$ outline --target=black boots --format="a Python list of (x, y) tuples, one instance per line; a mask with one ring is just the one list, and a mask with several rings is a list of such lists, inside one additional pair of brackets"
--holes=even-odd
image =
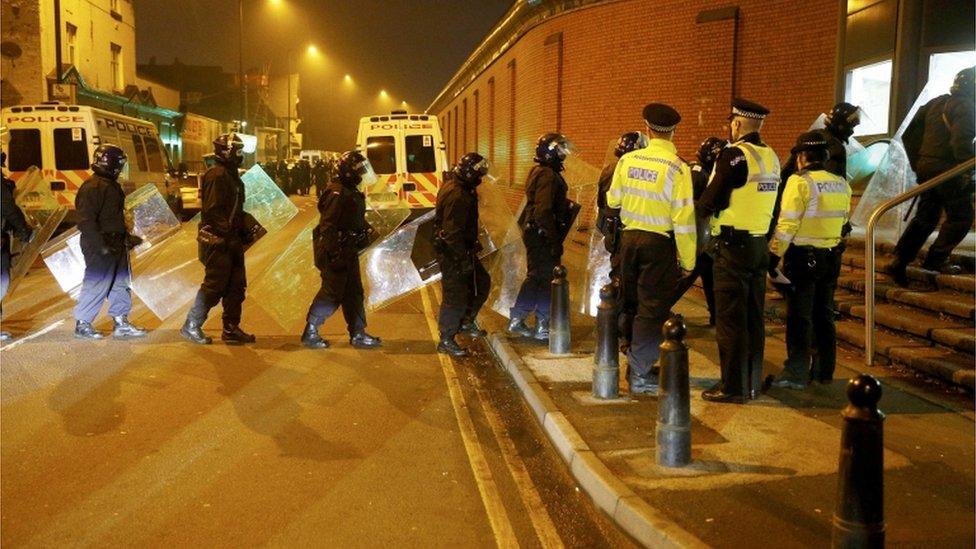
[(4, 331), (0, 331), (0, 342), (4, 342), (8, 341), (12, 338), (12, 334), (9, 332)]
[(535, 329), (531, 337), (537, 340), (542, 341), (548, 341), (549, 337), (549, 324), (548, 320), (537, 320), (537, 324)]
[(76, 338), (80, 339), (99, 340), (104, 338), (104, 335), (97, 331), (90, 322), (82, 321), (76, 321), (76, 326), (74, 334)]
[(364, 331), (360, 331), (350, 337), (350, 343), (354, 348), (361, 349), (369, 349), (381, 346), (381, 339), (370, 335)]
[(212, 338), (204, 334), (200, 322), (192, 320), (188, 318), (180, 330), (180, 335), (192, 343), (204, 345), (212, 343)]
[(323, 339), (318, 332), (318, 328), (315, 324), (307, 323), (305, 328), (301, 337), (301, 342), (303, 346), (313, 349), (322, 349), (327, 348), (330, 346), (329, 342)]
[(138, 327), (132, 324), (125, 314), (120, 316), (113, 317), (114, 326), (112, 334), (112, 337), (116, 339), (129, 339), (145, 337), (148, 333), (147, 330)]
[(452, 336), (442, 336), (437, 346), (437, 352), (458, 357), (468, 355), (468, 351), (459, 345)]
[(479, 327), (475, 320), (468, 320), (463, 323), (460, 328), (458, 333), (464, 335), (474, 338), (477, 337), (487, 337), (487, 332)]
[(225, 323), (223, 329), (221, 336), (222, 341), (231, 344), (239, 344), (252, 343), (256, 341), (255, 335), (244, 332), (237, 324)]
[(702, 393), (703, 400), (713, 402), (742, 404), (746, 402), (746, 397), (742, 395), (738, 395), (726, 392), (723, 384), (719, 383)]
[(530, 327), (525, 324), (524, 318), (512, 317), (508, 325), (507, 331), (512, 335), (529, 338), (533, 336), (534, 332)]

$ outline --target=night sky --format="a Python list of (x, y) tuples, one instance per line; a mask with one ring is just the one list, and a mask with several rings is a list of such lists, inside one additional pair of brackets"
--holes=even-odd
[[(288, 51), (303, 50), (311, 42), (324, 54), (318, 60), (301, 59), (302, 101), (306, 147), (340, 150), (353, 148), (358, 117), (397, 109), (405, 99), (411, 112), (422, 112), (514, 1), (510, 0), (245, 0), (244, 69), (271, 64), (271, 72), (284, 72)], [(159, 64), (170, 64), (176, 56), (185, 64), (221, 65), (229, 72), (238, 72), (238, 2), (234, 0), (135, 0), (137, 27), (137, 54), (139, 63), (147, 63), (153, 55)], [(353, 86), (343, 83), (345, 73), (353, 78)], [(378, 95), (383, 88), (390, 96), (384, 102)]]

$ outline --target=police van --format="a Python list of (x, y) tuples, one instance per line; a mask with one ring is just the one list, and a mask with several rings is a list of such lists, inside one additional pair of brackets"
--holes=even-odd
[(128, 193), (149, 183), (155, 184), (171, 206), (179, 213), (180, 193), (178, 183), (170, 178), (172, 167), (156, 127), (150, 122), (87, 106), (46, 103), (32, 106), (18, 106), (1, 109), (0, 116), (5, 133), (3, 148), (7, 155), (7, 166), (10, 178), (17, 182), (32, 165), (38, 167), (60, 204), (69, 208), (69, 219), (73, 219), (75, 196), (82, 183), (92, 175), (90, 166), (95, 148), (100, 144), (107, 143), (119, 145), (126, 153), (128, 162), (119, 179), (124, 191)]
[(443, 174), (448, 168), (445, 148), (437, 117), (423, 114), (409, 114), (405, 111), (394, 111), (389, 115), (363, 117), (360, 121), (356, 145), (360, 151), (364, 151), (378, 177), (378, 182), (364, 190), (370, 206), (377, 209), (399, 207), (406, 207), (412, 210), (411, 219), (435, 207), (437, 193), (443, 181)]

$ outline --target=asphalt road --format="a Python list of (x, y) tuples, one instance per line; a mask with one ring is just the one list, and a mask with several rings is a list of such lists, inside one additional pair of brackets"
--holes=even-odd
[[(21, 338), (0, 348), (0, 542), (5, 546), (425, 546), (625, 547), (632, 545), (579, 490), (524, 405), (513, 384), (477, 341), (475, 357), (451, 360), (436, 354), (433, 331), (439, 288), (431, 287), (370, 316), (369, 331), (384, 338), (382, 350), (360, 352), (347, 345), (341, 314), (327, 322), (323, 330), (334, 348), (316, 352), (300, 347), (297, 333), (286, 333), (267, 312), (260, 295), (249, 295), (243, 325), (258, 335), (257, 344), (246, 346), (192, 346), (177, 335), (186, 307), (162, 323), (138, 303), (132, 319), (153, 330), (146, 340), (85, 342), (72, 338), (71, 302), (44, 268), (34, 269), (4, 305), (4, 327)], [(300, 215), (279, 232), (270, 234), (247, 253), (251, 286), (316, 214), (309, 199), (299, 199)], [(220, 327), (217, 309), (205, 328), (215, 336)], [(303, 301), (292, 304), (300, 319), (309, 304)]]

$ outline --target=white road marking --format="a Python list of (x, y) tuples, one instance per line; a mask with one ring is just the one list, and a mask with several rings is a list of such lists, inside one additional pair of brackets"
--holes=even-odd
[(24, 336), (19, 339), (1, 347), (0, 348), (0, 352), (9, 350), (29, 340), (36, 338), (53, 330), (64, 323), (64, 318), (51, 324), (32, 334)]
[[(452, 362), (447, 356), (437, 353), (448, 388), (449, 394), (472, 471), (498, 547), (520, 547), (504, 506), (483, 450), (478, 439), (473, 422)], [(429, 331), (434, 342), (439, 341), (438, 330), (435, 320), (436, 314), (433, 310), (427, 287), (420, 289)]]
[(191, 259), (174, 267), (163, 272), (153, 276), (148, 279), (154, 281), (163, 277), (171, 273), (181, 269), (186, 266), (197, 261), (197, 259)]

